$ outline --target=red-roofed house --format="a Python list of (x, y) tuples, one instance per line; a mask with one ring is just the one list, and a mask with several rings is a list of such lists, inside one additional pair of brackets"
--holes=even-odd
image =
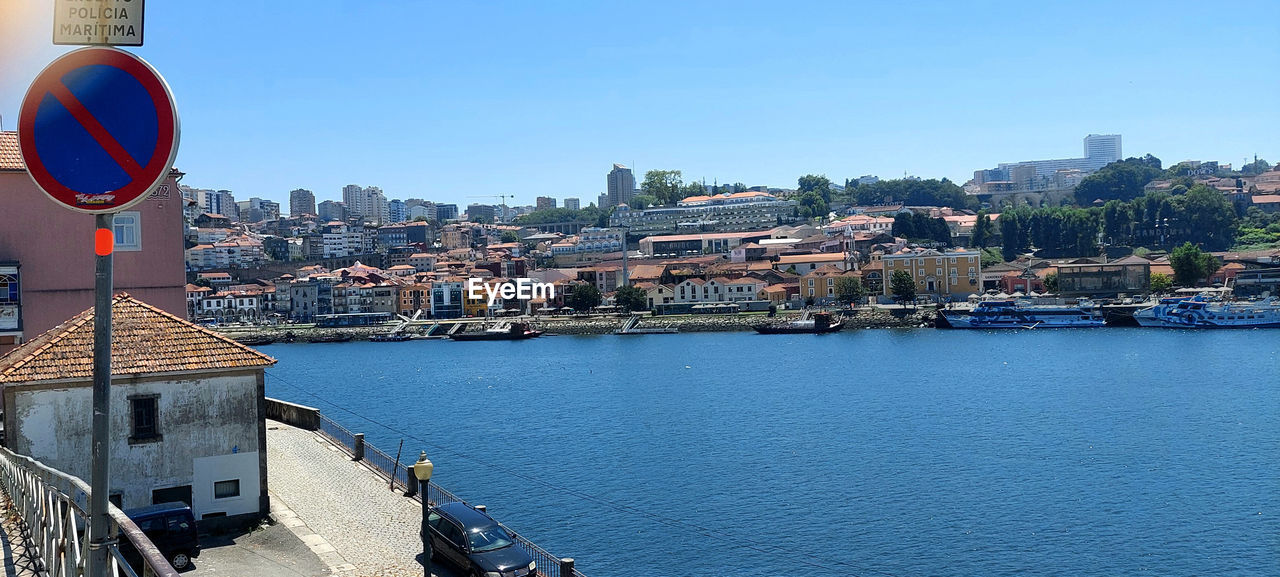
[[(110, 465), (112, 497), (123, 509), (174, 501), (186, 501), (202, 524), (255, 524), (268, 513), (264, 369), (276, 362), (273, 358), (121, 293), (113, 299)], [(0, 384), (4, 405), (5, 446), (82, 479), (89, 479), (91, 461), (93, 333), (94, 309), (89, 309), (0, 357)]]

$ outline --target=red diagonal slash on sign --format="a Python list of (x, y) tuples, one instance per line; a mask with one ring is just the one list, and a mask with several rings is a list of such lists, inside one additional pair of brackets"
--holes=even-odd
[(141, 179), (142, 168), (136, 161), (110, 133), (87, 109), (63, 83), (59, 82), (52, 85), (49, 91), (72, 115), (107, 153), (111, 156), (132, 179)]

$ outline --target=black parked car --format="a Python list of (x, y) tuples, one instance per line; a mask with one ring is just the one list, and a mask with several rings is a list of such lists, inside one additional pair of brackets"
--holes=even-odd
[(427, 521), (431, 538), (433, 557), (445, 560), (458, 567), (472, 577), (525, 577), (537, 574), (535, 562), (525, 550), (515, 544), (515, 540), (493, 519), (483, 512), (463, 503), (455, 502), (430, 508)]
[[(185, 570), (191, 563), (191, 558), (199, 557), (200, 549), (194, 517), (190, 508), (184, 502), (170, 502), (123, 511), (155, 545), (176, 570)], [(135, 551), (127, 551), (125, 556), (140, 558)]]

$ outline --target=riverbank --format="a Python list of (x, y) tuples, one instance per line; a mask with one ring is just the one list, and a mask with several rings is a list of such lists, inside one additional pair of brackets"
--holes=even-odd
[[(763, 314), (709, 315), (681, 315), (646, 317), (640, 327), (671, 327), (683, 332), (722, 332), (751, 331), (754, 325), (773, 320), (779, 321), (798, 318), (800, 313), (789, 313), (769, 319)], [(357, 340), (363, 340), (372, 335), (388, 333), (392, 325), (365, 327), (319, 328), (309, 325), (280, 325), (272, 327), (215, 327), (214, 329), (230, 337), (244, 340), (264, 338), (282, 339), (290, 333), (296, 341), (305, 341), (313, 338), (348, 335)], [(863, 307), (844, 313), (846, 329), (909, 328), (933, 325), (935, 311), (931, 308), (906, 309), (878, 307)], [(574, 335), (612, 334), (626, 323), (628, 317), (610, 316), (587, 317), (537, 317), (534, 323), (549, 334)], [(440, 322), (444, 329), (459, 323), (472, 324), (483, 323), (481, 319), (460, 319)], [(430, 328), (432, 323), (414, 325), (406, 331), (415, 335)], [(438, 335), (446, 332), (438, 329)]]

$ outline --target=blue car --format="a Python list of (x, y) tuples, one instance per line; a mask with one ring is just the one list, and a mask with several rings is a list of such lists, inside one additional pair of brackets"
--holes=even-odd
[(516, 544), (514, 538), (487, 514), (461, 502), (441, 504), (429, 510), (426, 530), (430, 533), (433, 558), (442, 559), (457, 567), (471, 577), (524, 577), (537, 575), (536, 565), (530, 554)]

